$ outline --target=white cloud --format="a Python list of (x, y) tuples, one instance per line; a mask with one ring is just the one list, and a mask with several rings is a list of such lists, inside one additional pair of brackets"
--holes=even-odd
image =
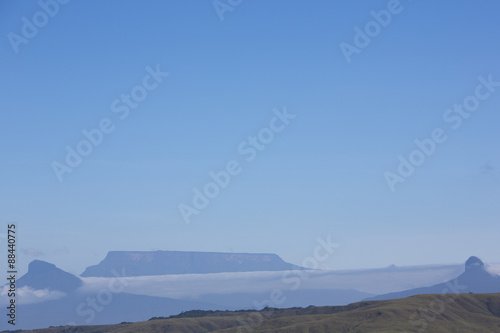
[(485, 265), (485, 269), (490, 273), (496, 275), (500, 275), (500, 264), (487, 264), (489, 265)]
[(69, 254), (71, 253), (69, 249), (65, 246), (61, 248), (59, 248), (54, 250), (54, 254), (59, 255), (64, 255)]
[[(298, 271), (245, 272), (229, 273), (194, 274), (123, 277), (81, 277), (84, 284), (79, 290), (84, 293), (95, 293), (103, 289), (107, 289), (113, 292), (125, 292), (134, 294), (186, 299), (195, 299), (200, 296), (208, 294), (251, 293), (269, 292), (274, 289), (293, 292), (292, 288), (298, 283), (300, 289), (354, 289), (373, 294), (379, 294), (432, 285), (450, 280), (462, 273), (464, 269), (462, 265), (450, 265), (446, 266), (430, 266), (396, 267), (387, 269), (328, 271), (323, 270), (309, 271), (302, 277)], [(27, 287), (17, 288), (17, 300), (22, 304), (38, 303), (65, 297), (63, 292), (46, 289), (37, 290)], [(4, 286), (0, 291), (0, 303), (5, 304), (8, 300), (7, 295), (8, 287)], [(500, 264), (487, 266), (488, 270), (496, 274), (500, 274)]]
[[(146, 276), (128, 277), (122, 278), (82, 277), (84, 284), (80, 290), (84, 292), (96, 292), (111, 285), (115, 288), (123, 287), (123, 292), (145, 295), (169, 297), (182, 299), (191, 298), (206, 294), (252, 293), (267, 292), (275, 289), (288, 290), (300, 282), (300, 289), (353, 289), (374, 294), (379, 294), (432, 285), (450, 280), (462, 273), (464, 269), (462, 265), (451, 265), (447, 266), (434, 266), (396, 267), (391, 269), (339, 271), (307, 271), (307, 277), (299, 275), (298, 271), (256, 272), (219, 273)], [(283, 280), (284, 276), (289, 280)]]
[(37, 258), (38, 257), (44, 256), (46, 254), (42, 251), (37, 249), (32, 248), (28, 248), (26, 249), (22, 248), (21, 251), (22, 254), (33, 257)]
[[(37, 290), (31, 288), (27, 286), (16, 289), (16, 302), (19, 304), (31, 304), (44, 302), (46, 301), (58, 299), (66, 296), (66, 294), (60, 291), (56, 291), (47, 289)], [(7, 285), (2, 287), (0, 294), (1, 303), (5, 305), (8, 301), (8, 296), (9, 288)]]

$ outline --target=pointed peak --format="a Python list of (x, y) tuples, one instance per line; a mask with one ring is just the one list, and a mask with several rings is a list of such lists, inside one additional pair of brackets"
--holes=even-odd
[(475, 256), (472, 256), (466, 261), (465, 266), (465, 270), (480, 269), (484, 268), (484, 264), (479, 258)]
[(33, 260), (28, 267), (28, 272), (17, 281), (19, 287), (27, 286), (36, 290), (45, 289), (57, 290), (65, 292), (70, 292), (75, 290), (82, 285), (82, 281), (77, 277), (56, 267), (54, 264), (39, 260)]

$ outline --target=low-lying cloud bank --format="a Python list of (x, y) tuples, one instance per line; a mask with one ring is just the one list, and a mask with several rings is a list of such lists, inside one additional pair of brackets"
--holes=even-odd
[(383, 269), (339, 271), (309, 270), (301, 271), (297, 270), (285, 271), (194, 274), (104, 278), (100, 277), (90, 277), (82, 278), (84, 285), (78, 290), (85, 293), (97, 291), (119, 285), (123, 286), (123, 292), (142, 295), (159, 296), (182, 299), (191, 299), (208, 294), (255, 293), (266, 292), (275, 289), (289, 290), (306, 289), (322, 289), (326, 290), (353, 289), (372, 294), (380, 294), (436, 284), (447, 281), (454, 278), (463, 272), (463, 265), (450, 265), (446, 266), (392, 267)]
[[(380, 294), (427, 286), (451, 280), (463, 272), (463, 265), (435, 265), (437, 266), (389, 267), (381, 269), (363, 270), (330, 271), (320, 270), (303, 270), (252, 272), (168, 275), (125, 277), (125, 272), (117, 272), (116, 277), (82, 277), (83, 285), (76, 291), (83, 295), (96, 293), (108, 290), (113, 293), (120, 292), (142, 295), (166, 297), (180, 299), (194, 299), (207, 295), (219, 294), (224, 295), (240, 293), (258, 293), (269, 292), (275, 289), (292, 291), (299, 290), (341, 290), (352, 289), (371, 294)], [(18, 304), (30, 304), (59, 299), (67, 296), (64, 292), (46, 289), (36, 290), (26, 286), (17, 289), (16, 296)], [(8, 286), (2, 286), (0, 294), (0, 303), (6, 305), (8, 301)], [(493, 274), (500, 275), (500, 264), (486, 265), (487, 270)]]
[[(64, 292), (46, 289), (36, 290), (26, 286), (16, 289), (15, 293), (16, 299), (16, 303), (20, 305), (39, 303), (47, 301), (59, 299), (66, 296)], [(9, 301), (9, 286), (3, 286), (0, 293), (0, 304), (7, 304)]]

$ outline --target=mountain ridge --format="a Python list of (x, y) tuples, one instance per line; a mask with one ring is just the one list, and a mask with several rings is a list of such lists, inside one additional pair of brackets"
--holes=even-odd
[(376, 332), (392, 333), (411, 332), (422, 332), (445, 333), (454, 332), (496, 333), (500, 331), (500, 294), (467, 294), (457, 295), (454, 302), (449, 303), (443, 308), (435, 308), (431, 306), (440, 296), (435, 294), (414, 296), (407, 298), (394, 300), (358, 302), (344, 306), (338, 306), (277, 309), (267, 308), (260, 311), (250, 310), (228, 311), (189, 311), (169, 317), (155, 317), (147, 321), (131, 323), (126, 321), (116, 325), (96, 326), (72, 326), (54, 327), (29, 331), (23, 331), (19, 333), (56, 333), (79, 332), (84, 333), (107, 332), (112, 333), (163, 332), (182, 333), (201, 332), (224, 333), (251, 332), (277, 332), (290, 333), (313, 332), (351, 332), (355, 333)]
[(379, 295), (372, 297), (366, 298), (367, 301), (374, 300), (384, 300), (404, 298), (416, 295), (425, 294), (452, 293), (493, 293), (500, 292), (500, 276), (492, 274), (487, 271), (483, 262), (477, 256), (472, 256), (465, 262), (465, 271), (454, 279), (441, 283), (426, 287), (417, 288)]

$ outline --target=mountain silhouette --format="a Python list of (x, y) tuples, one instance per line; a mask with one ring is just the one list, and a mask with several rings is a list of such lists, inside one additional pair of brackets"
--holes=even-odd
[[(97, 302), (90, 306), (89, 299), (97, 299), (99, 293), (81, 293), (75, 292), (63, 298), (35, 304), (19, 305), (19, 322), (15, 324), (17, 329), (33, 329), (54, 326), (67, 325), (70, 321), (77, 325), (87, 325), (114, 324), (126, 321), (143, 321), (156, 316), (168, 316), (195, 309), (210, 310), (224, 310), (225, 307), (202, 302), (179, 300), (170, 298), (139, 295), (124, 293), (111, 294), (104, 304)], [(13, 329), (3, 320), (0, 324), (0, 331), (6, 329)]]
[(74, 275), (66, 272), (58, 268), (53, 264), (39, 260), (33, 260), (28, 267), (28, 272), (17, 281), (17, 286), (20, 287), (28, 286), (36, 290), (44, 289), (48, 288), (48, 289), (61, 291), (67, 293), (72, 292), (82, 285), (81, 279)]
[[(78, 277), (58, 268), (53, 264), (44, 261), (34, 260), (28, 265), (28, 272), (17, 280), (17, 287), (19, 288), (27, 286), (35, 290), (48, 289), (66, 293), (63, 297), (53, 300), (24, 304), (23, 298), (19, 297), (19, 302), (17, 306), (20, 320), (15, 324), (17, 329), (31, 329), (59, 325), (65, 325), (70, 321), (80, 325), (91, 324), (108, 324), (126, 321), (137, 321), (146, 320), (154, 316), (167, 316), (194, 309), (213, 310), (217, 309), (221, 310), (226, 307), (204, 302), (132, 294), (121, 292), (116, 292), (110, 287), (97, 290), (83, 290), (78, 288), (83, 285), (83, 281)], [(0, 324), (0, 332), (12, 327), (3, 320)], [(5, 296), (0, 303), (9, 301)], [(93, 301), (98, 303), (88, 303)]]
[(460, 275), (455, 279), (442, 283), (427, 287), (423, 287), (380, 295), (365, 299), (366, 300), (383, 300), (404, 298), (415, 295), (423, 294), (466, 293), (470, 292), (475, 293), (496, 293), (500, 292), (500, 276), (491, 274), (486, 270), (483, 262), (478, 257), (472, 256), (465, 262), (465, 272)]
[(110, 251), (102, 262), (97, 265), (88, 267), (81, 275), (83, 277), (109, 277), (113, 276), (113, 271), (124, 272), (126, 276), (160, 275), (171, 274), (196, 274), (230, 272), (275, 271), (302, 269), (301, 267), (285, 262), (276, 254), (221, 253), (211, 252), (156, 251)]

